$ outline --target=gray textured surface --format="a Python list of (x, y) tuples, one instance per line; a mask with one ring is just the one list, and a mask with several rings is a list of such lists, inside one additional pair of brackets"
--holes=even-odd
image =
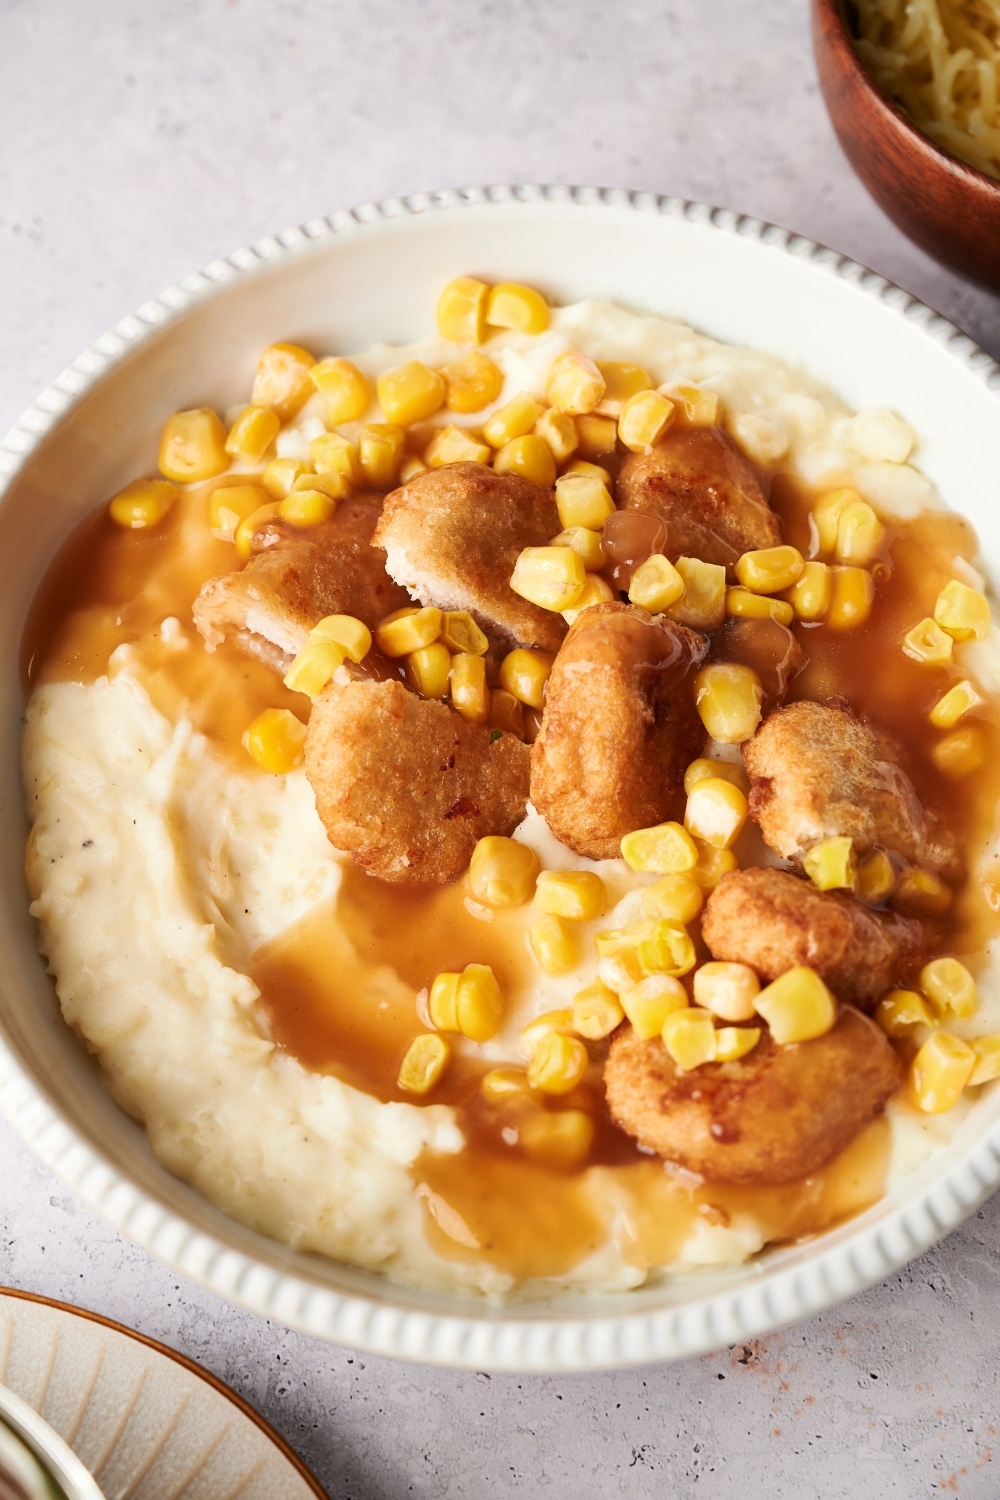
[[(865, 195), (838, 151), (817, 94), (803, 0), (622, 0), (610, 7), (587, 0), (435, 0), (177, 0), (169, 7), (117, 0), (0, 0), (0, 431), (80, 349), (143, 299), (221, 252), (300, 219), (375, 197), (467, 182), (530, 180), (596, 182), (701, 197), (785, 224), (847, 252), (919, 294), (1000, 356), (1000, 300), (939, 269), (900, 237)], [(258, 1407), (315, 1469), (335, 1500), (391, 1500), (408, 1494), (467, 1500), (511, 1494), (569, 1497), (656, 1495), (818, 1500), (958, 1494), (976, 1500), (1000, 1493), (993, 1453), (1000, 1410), (1000, 1203), (995, 1202), (900, 1276), (822, 1317), (751, 1345), (675, 1366), (595, 1377), (517, 1379), (414, 1369), (329, 1348), (237, 1311), (172, 1276), (89, 1214), (0, 1123), (0, 1282), (72, 1301), (128, 1323), (203, 1362)]]

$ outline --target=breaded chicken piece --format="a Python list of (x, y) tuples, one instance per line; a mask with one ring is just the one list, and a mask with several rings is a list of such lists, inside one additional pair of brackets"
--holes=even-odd
[(744, 552), (781, 543), (780, 521), (769, 506), (755, 470), (720, 428), (693, 428), (670, 431), (651, 451), (626, 457), (615, 490), (620, 508), (657, 516), (667, 529), (665, 553), (672, 561), (683, 555), (731, 567)]
[(832, 836), (850, 836), (859, 854), (877, 845), (952, 877), (961, 870), (956, 841), (934, 814), (923, 808), (907, 775), (893, 757), (897, 750), (856, 717), (845, 699), (832, 699), (823, 704), (802, 700), (773, 711), (742, 750), (751, 785), (749, 806), (766, 842), (782, 857), (799, 862), (815, 843)]
[(724, 875), (709, 898), (702, 919), (702, 937), (715, 959), (750, 965), (767, 982), (800, 964), (813, 968), (841, 1000), (869, 1009), (914, 963), (922, 948), (923, 932), (920, 922), (887, 913), (877, 913), (845, 894), (817, 891), (810, 883), (788, 872), (769, 868), (749, 868)]
[(506, 732), (494, 739), (490, 727), (470, 723), (444, 703), (422, 698), (396, 681), (355, 680), (345, 684), (331, 683), (313, 704), (305, 746), (305, 769), (331, 843), (369, 873), (389, 882), (444, 883), (456, 879), (467, 867), (477, 840), (486, 835), (510, 835), (525, 815), (529, 779), (528, 746)]
[(683, 771), (703, 745), (704, 731), (694, 706), (688, 672), (708, 650), (705, 637), (634, 605), (610, 602), (588, 608), (578, 616), (554, 662), (548, 682), (541, 727), (531, 751), (531, 798), (556, 837), (577, 853), (595, 859), (618, 857), (623, 834), (683, 815)]
[(526, 547), (546, 545), (561, 529), (553, 493), (515, 474), (499, 474), (479, 463), (459, 463), (428, 471), (388, 495), (372, 544), (386, 549), (388, 573), (424, 604), (469, 611), (488, 635), (508, 645), (535, 646), (556, 652), (567, 630), (561, 616), (526, 601), (509, 587), (518, 554)]
[(306, 530), (275, 519), (261, 527), (251, 540), (251, 558), (244, 569), (206, 581), (193, 605), (194, 620), (210, 652), (226, 639), (283, 672), (305, 643), (310, 628), (326, 615), (340, 613), (353, 614), (372, 629), (385, 615), (410, 603), (408, 595), (385, 572), (385, 555), (370, 544), (381, 509), (381, 496), (360, 495), (341, 501), (331, 520)]
[(765, 1186), (806, 1176), (830, 1162), (883, 1107), (902, 1081), (902, 1067), (889, 1041), (874, 1023), (854, 1009), (845, 1006), (830, 1033), (797, 1045), (778, 1046), (766, 1030), (756, 1048), (736, 1062), (706, 1064), (687, 1073), (677, 1068), (659, 1037), (641, 1042), (631, 1027), (622, 1028), (613, 1040), (604, 1070), (609, 1109), (618, 1124), (644, 1147), (706, 1179)]

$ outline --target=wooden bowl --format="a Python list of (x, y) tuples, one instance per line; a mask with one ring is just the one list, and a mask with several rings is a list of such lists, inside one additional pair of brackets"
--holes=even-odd
[(873, 197), (904, 233), (941, 262), (1000, 289), (1000, 182), (961, 161), (921, 132), (878, 87), (854, 50), (848, 16), (852, 7), (839, 0), (812, 0), (813, 41), (821, 89), (834, 127), (846, 155)]

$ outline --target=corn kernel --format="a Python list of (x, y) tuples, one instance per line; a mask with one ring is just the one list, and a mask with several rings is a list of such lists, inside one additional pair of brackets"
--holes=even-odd
[(832, 836), (818, 842), (806, 854), (803, 861), (804, 871), (818, 890), (853, 890), (856, 880), (857, 873), (852, 840), (845, 836)]
[(955, 640), (981, 639), (987, 632), (990, 622), (990, 605), (983, 594), (956, 580), (951, 580), (940, 593), (935, 603), (934, 618), (937, 624)]
[(289, 710), (267, 709), (258, 715), (248, 727), (243, 738), (243, 743), (251, 757), (261, 768), (273, 774), (285, 774), (300, 765), (304, 758), (306, 726)]
[(896, 871), (887, 854), (881, 850), (876, 850), (860, 863), (857, 869), (855, 893), (860, 900), (872, 905), (880, 905), (892, 894), (896, 884)]
[(267, 407), (250, 405), (245, 407), (229, 429), (225, 444), (226, 452), (235, 458), (252, 465), (259, 464), (280, 430), (280, 419), (276, 412)]
[(684, 781), (684, 790), (689, 796), (692, 789), (698, 782), (711, 778), (726, 780), (744, 792), (747, 784), (742, 764), (735, 761), (721, 760), (705, 757), (700, 757), (692, 761), (685, 770)]
[(709, 1013), (691, 1008), (677, 1011), (667, 1017), (661, 1029), (661, 1037), (669, 1055), (681, 1071), (690, 1071), (716, 1059), (716, 1033), (713, 1018)]
[(388, 490), (394, 485), (403, 456), (404, 444), (404, 434), (402, 428), (394, 424), (371, 424), (361, 428), (358, 434), (357, 451), (364, 481), (377, 490)]
[(686, 926), (698, 916), (703, 906), (704, 896), (700, 887), (691, 874), (673, 874), (664, 876), (643, 890), (641, 897), (642, 908), (645, 916), (652, 920), (664, 918), (678, 922)]
[(549, 305), (544, 297), (531, 287), (515, 283), (500, 283), (490, 288), (486, 309), (486, 321), (489, 326), (515, 330), (527, 334), (540, 334), (548, 328), (550, 320)]
[(934, 1023), (932, 1016), (922, 996), (914, 990), (896, 989), (884, 996), (877, 1006), (873, 1014), (875, 1021), (888, 1036), (895, 1039), (907, 1038), (916, 1027), (932, 1027)]
[(738, 868), (738, 862), (736, 856), (731, 849), (719, 849), (713, 846), (699, 843), (697, 847), (697, 861), (691, 874), (703, 891), (712, 891), (724, 875)]
[(556, 462), (548, 445), (543, 439), (530, 433), (513, 439), (497, 451), (493, 461), (493, 468), (498, 473), (513, 473), (543, 488), (550, 488), (556, 481)]
[(653, 390), (646, 390), (628, 398), (624, 403), (618, 418), (617, 435), (625, 447), (636, 453), (646, 452), (655, 445), (672, 424), (675, 416), (675, 409), (672, 401)]
[(932, 748), (932, 759), (941, 772), (951, 778), (958, 778), (972, 773), (985, 763), (988, 755), (987, 741), (983, 731), (975, 724), (954, 731)]
[(922, 1045), (912, 1062), (908, 1080), (914, 1102), (921, 1111), (927, 1113), (944, 1113), (954, 1107), (973, 1074), (977, 1059), (973, 1048), (960, 1039), (942, 1031), (935, 1031)]
[(290, 495), (306, 491), (318, 492), (334, 502), (351, 497), (351, 483), (343, 473), (329, 471), (324, 473), (306, 474), (299, 476), (293, 483)]
[(910, 866), (899, 876), (892, 898), (893, 907), (915, 914), (936, 914), (947, 910), (952, 901), (952, 892), (936, 874), (919, 866)]
[(514, 839), (498, 836), (485, 836), (478, 841), (473, 852), (469, 869), (469, 886), (471, 894), (476, 900), (492, 907), (504, 907), (522, 905), (531, 899), (540, 867), (539, 857), (530, 847)]
[(310, 461), (317, 474), (333, 473), (341, 476), (354, 487), (362, 482), (363, 474), (355, 446), (349, 439), (338, 433), (325, 433), (313, 439), (309, 444)]
[(550, 545), (571, 547), (581, 557), (588, 572), (599, 572), (605, 565), (606, 555), (600, 534), (584, 526), (572, 526), (564, 530), (551, 539)]
[(863, 624), (869, 617), (874, 600), (875, 586), (871, 574), (864, 569), (850, 566), (837, 566), (830, 569), (831, 597), (825, 621), (832, 629), (853, 629)]
[(663, 554), (652, 554), (633, 571), (628, 590), (629, 600), (655, 614), (661, 613), (683, 597), (685, 590), (684, 580), (671, 562)]
[(547, 381), (546, 394), (550, 404), (571, 415), (584, 415), (592, 412), (602, 399), (605, 392), (605, 382), (595, 362), (587, 356), (577, 351), (569, 351), (556, 359), (550, 368)]
[(527, 1068), (529, 1084), (541, 1092), (551, 1095), (561, 1095), (571, 1092), (582, 1080), (588, 1067), (589, 1059), (586, 1047), (579, 1039), (553, 1030), (545, 1033), (539, 1040)]
[(969, 1018), (977, 1011), (979, 1000), (978, 989), (972, 975), (962, 963), (953, 957), (942, 957), (929, 962), (920, 972), (919, 981), (923, 991), (933, 1003), (938, 1014), (942, 1016), (954, 1015), (963, 1018)]
[(327, 420), (332, 426), (361, 419), (366, 413), (371, 403), (371, 394), (367, 378), (353, 362), (343, 358), (328, 358), (312, 366), (308, 373), (313, 386), (323, 394)]
[(622, 991), (620, 995), (621, 1005), (639, 1040), (649, 1040), (661, 1033), (664, 1024), (669, 1016), (688, 1007), (688, 995), (679, 979), (663, 974), (654, 974), (646, 977)]
[(460, 972), (448, 971), (437, 974), (430, 987), (428, 999), (428, 1013), (431, 1023), (440, 1031), (458, 1031), (457, 1006), (458, 987), (461, 976)]
[(214, 536), (221, 540), (232, 540), (238, 525), (270, 502), (267, 491), (256, 485), (223, 486), (212, 492), (209, 501), (209, 526)]
[(451, 651), (467, 653), (475, 655), (484, 655), (489, 649), (488, 639), (468, 611), (462, 610), (444, 611), (441, 635), (441, 639)]
[(557, 612), (571, 607), (583, 591), (587, 576), (582, 560), (576, 552), (569, 548), (559, 547), (527, 547), (519, 554), (510, 582), (513, 591), (538, 606)]
[(301, 460), (289, 458), (275, 458), (266, 465), (261, 475), (261, 485), (278, 502), (290, 493), (296, 481), (301, 477), (312, 474), (313, 470), (312, 464)]
[(618, 418), (626, 401), (639, 393), (651, 391), (653, 383), (647, 370), (641, 366), (630, 362), (597, 360), (597, 366), (605, 382), (604, 394), (596, 409), (600, 415)]
[(600, 1040), (611, 1034), (621, 1023), (624, 1018), (624, 1011), (616, 993), (598, 979), (575, 995), (572, 1010), (573, 1028), (580, 1036), (593, 1041)]
[(673, 401), (675, 408), (675, 423), (679, 428), (702, 427), (709, 427), (717, 425), (719, 418), (719, 398), (715, 392), (689, 385), (679, 385), (664, 392)]
[(971, 1045), (976, 1057), (976, 1061), (968, 1082), (969, 1086), (977, 1086), (990, 1081), (1000, 1076), (1000, 1035), (992, 1034), (973, 1039)]
[(147, 529), (157, 525), (163, 520), (178, 494), (176, 486), (166, 480), (138, 480), (132, 482), (116, 494), (109, 503), (109, 513), (112, 520), (118, 525), (126, 529)]
[(569, 463), (564, 472), (568, 474), (583, 474), (599, 479), (610, 490), (613, 484), (612, 474), (608, 468), (581, 458), (578, 458)]
[(741, 587), (727, 588), (725, 598), (727, 615), (744, 618), (767, 618), (772, 619), (783, 625), (790, 625), (794, 618), (794, 609), (792, 604), (783, 599), (773, 598), (767, 595), (753, 593)]
[(344, 614), (323, 616), (309, 632), (309, 639), (331, 641), (340, 646), (344, 652), (346, 658), (357, 664), (361, 662), (371, 649), (372, 637), (370, 630), (362, 621), (353, 616)]
[(697, 1004), (721, 1019), (731, 1022), (751, 1021), (756, 1013), (756, 1000), (760, 992), (760, 982), (754, 970), (744, 963), (712, 961), (702, 964), (695, 972), (693, 982), (694, 999)]
[(566, 972), (574, 967), (577, 960), (576, 947), (569, 930), (559, 918), (548, 913), (539, 917), (532, 923), (528, 934), (529, 948), (539, 967), (547, 974), (556, 975)]
[[(618, 953), (602, 957), (598, 964), (598, 979), (620, 997), (643, 982), (647, 977), (639, 962), (637, 953), (633, 947)], [(666, 980), (666, 976), (653, 976), (654, 978)]]
[(551, 1168), (569, 1171), (583, 1164), (590, 1151), (594, 1134), (594, 1122), (584, 1110), (539, 1111), (522, 1121), (519, 1127), (519, 1143), (531, 1157), (543, 1161)]
[(308, 351), (291, 343), (277, 343), (266, 348), (260, 357), (251, 393), (251, 404), (272, 408), (284, 423), (298, 412), (312, 394), (314, 389), (309, 372), (316, 362)]
[(839, 488), (827, 492), (820, 496), (812, 512), (812, 523), (815, 531), (818, 550), (828, 554), (834, 554), (837, 544), (840, 515), (846, 507), (864, 502), (857, 490), (850, 488)]
[(585, 871), (542, 871), (538, 876), (534, 899), (535, 909), (567, 919), (581, 921), (593, 920), (603, 915), (607, 905), (607, 891), (603, 881), (596, 873)]
[(636, 950), (641, 967), (646, 974), (666, 974), (676, 978), (690, 972), (696, 964), (696, 952), (691, 938), (681, 923), (668, 919), (660, 919), (653, 924), (653, 930), (649, 937), (641, 939), (637, 945)]
[(525, 391), (520, 391), (504, 406), (492, 414), (483, 427), (483, 434), (486, 440), (493, 448), (500, 449), (518, 437), (529, 435), (544, 411), (542, 404)]
[(438, 371), (430, 368), (418, 360), (411, 360), (380, 375), (376, 381), (376, 391), (383, 414), (389, 423), (404, 426), (427, 419), (443, 405), (446, 392), (445, 377)]
[(617, 426), (614, 419), (588, 414), (574, 418), (577, 435), (578, 449), (584, 460), (596, 461), (614, 454), (617, 446)]
[(719, 848), (729, 848), (736, 840), (743, 828), (748, 812), (748, 801), (742, 790), (726, 778), (710, 777), (697, 781), (688, 795), (684, 823), (689, 833), (703, 842)]
[(659, 825), (630, 832), (621, 839), (621, 855), (633, 870), (664, 875), (685, 873), (693, 870), (698, 861), (698, 851), (688, 831), (678, 823), (669, 821)]
[(336, 509), (337, 501), (318, 489), (311, 488), (302, 490), (294, 490), (279, 503), (278, 514), (281, 519), (297, 527), (308, 528), (318, 525), (330, 520)]
[(450, 694), (452, 706), (465, 719), (474, 723), (486, 723), (490, 715), (490, 690), (486, 682), (486, 670), (484, 657), (469, 653), (456, 653), (452, 659), (450, 682)]
[(208, 407), (175, 413), (166, 421), (161, 434), (158, 463), (164, 477), (177, 483), (200, 482), (217, 476), (229, 467), (225, 429), (217, 413)]
[(433, 1033), (425, 1033), (413, 1039), (402, 1061), (397, 1078), (397, 1087), (405, 1092), (417, 1095), (425, 1095), (433, 1089), (442, 1076), (450, 1057), (450, 1050), (445, 1039)]
[(571, 416), (555, 408), (547, 408), (534, 424), (533, 432), (548, 445), (557, 463), (565, 463), (578, 448), (579, 440), (575, 424)]
[(832, 581), (830, 568), (826, 563), (810, 560), (804, 562), (803, 569), (797, 582), (782, 596), (792, 607), (798, 618), (808, 622), (814, 622), (824, 618), (829, 609), (832, 597)]
[(523, 704), (504, 688), (491, 689), (489, 723), (491, 728), (499, 729), (503, 732), (510, 733), (521, 739), (526, 738), (526, 718)]
[(254, 536), (260, 528), (277, 518), (279, 509), (279, 502), (273, 502), (263, 505), (238, 522), (233, 533), (233, 540), (240, 560), (247, 561), (251, 554), (251, 544)]
[(448, 691), (453, 659), (447, 647), (439, 641), (410, 652), (405, 659), (407, 680), (414, 689), (424, 697), (430, 699), (443, 699)]
[(543, 707), (545, 688), (554, 659), (549, 653), (525, 648), (516, 648), (505, 657), (499, 668), (499, 680), (502, 687), (525, 705), (539, 710)]
[(937, 728), (952, 728), (965, 714), (982, 705), (984, 701), (972, 683), (966, 679), (956, 684), (943, 695), (930, 711), (930, 722)]
[(440, 637), (444, 613), (434, 605), (418, 608), (406, 607), (387, 616), (376, 628), (375, 639), (382, 652), (391, 658), (406, 656), (437, 641)]
[(614, 956), (624, 953), (636, 953), (639, 942), (654, 935), (658, 921), (646, 918), (641, 920), (630, 922), (620, 927), (602, 930), (595, 935), (595, 945), (600, 956)]
[(520, 1033), (518, 1044), (522, 1055), (530, 1061), (544, 1037), (553, 1032), (569, 1035), (573, 1032), (573, 1014), (571, 1008), (559, 1008), (542, 1014), (534, 1018)]
[(509, 1103), (522, 1103), (530, 1098), (530, 1087), (525, 1069), (512, 1066), (505, 1066), (487, 1072), (481, 1080), (480, 1091), (488, 1103), (498, 1105)]
[(675, 566), (685, 585), (685, 591), (681, 598), (666, 610), (669, 617), (677, 622), (699, 630), (713, 630), (722, 624), (725, 618), (726, 570), (722, 565), (707, 563), (695, 558), (678, 557)]
[(503, 373), (494, 361), (478, 351), (473, 351), (459, 360), (443, 368), (441, 372), (446, 386), (445, 405), (451, 410), (461, 414), (475, 413), (494, 402), (500, 395), (503, 385)]
[(466, 429), (450, 424), (438, 430), (425, 451), (424, 459), (427, 466), (433, 468), (461, 462), (488, 464), (492, 458), (492, 450), (473, 433)]
[(414, 455), (410, 455), (404, 459), (400, 467), (398, 479), (401, 486), (408, 484), (421, 474), (429, 471), (429, 466), (420, 458)]
[(312, 698), (318, 697), (345, 659), (344, 649), (333, 641), (309, 641), (295, 657), (283, 679), (284, 685), (293, 691), (300, 692)]
[(459, 979), (456, 996), (456, 1017), (459, 1031), (469, 1039), (480, 1043), (488, 1041), (500, 1030), (504, 1015), (504, 999), (494, 972), (488, 965), (470, 963), (464, 968)]
[(840, 511), (837, 518), (837, 538), (835, 546), (835, 554), (838, 562), (863, 566), (871, 563), (878, 555), (885, 537), (885, 530), (871, 506), (861, 499), (845, 505)]
[(699, 715), (710, 736), (721, 743), (742, 743), (753, 735), (760, 721), (763, 690), (757, 674), (749, 667), (734, 663), (710, 663), (700, 669), (695, 678), (695, 701)]
[(774, 1041), (780, 1045), (799, 1043), (824, 1035), (832, 1028), (836, 1020), (836, 1001), (820, 976), (811, 967), (795, 966), (761, 990), (755, 1001), (755, 1009), (768, 1024)]
[(805, 560), (797, 549), (786, 544), (774, 547), (754, 550), (743, 554), (735, 564), (735, 573), (740, 583), (752, 593), (769, 595), (778, 593), (793, 586), (802, 574)]
[(902, 649), (905, 655), (914, 660), (927, 665), (943, 665), (951, 659), (953, 648), (953, 638), (947, 634), (928, 616), (910, 629), (902, 639)]
[(474, 278), (463, 276), (450, 281), (444, 288), (437, 303), (436, 318), (439, 333), (447, 340), (460, 343), (482, 343), (486, 335), (486, 311), (489, 289), (485, 283)]
[(759, 1027), (733, 1026), (717, 1028), (715, 1035), (715, 1061), (720, 1063), (736, 1061), (751, 1052), (759, 1043), (762, 1033)]
[(563, 611), (563, 617), (567, 623), (572, 625), (583, 610), (596, 605), (613, 601), (616, 597), (609, 584), (597, 574), (587, 574), (583, 589), (572, 607)]

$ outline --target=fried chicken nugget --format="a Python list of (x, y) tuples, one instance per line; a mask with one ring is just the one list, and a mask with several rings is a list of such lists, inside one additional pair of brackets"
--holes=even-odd
[(524, 817), (529, 781), (528, 747), (510, 733), (494, 738), (490, 727), (470, 723), (444, 703), (422, 698), (396, 681), (353, 680), (345, 684), (331, 683), (313, 704), (305, 746), (305, 769), (331, 843), (367, 872), (391, 883), (445, 883), (459, 877), (467, 867), (477, 840), (485, 835), (510, 835)]
[(832, 1030), (815, 1040), (779, 1047), (766, 1031), (755, 1049), (738, 1061), (707, 1064), (687, 1073), (677, 1068), (659, 1037), (641, 1042), (629, 1026), (614, 1036), (604, 1072), (608, 1104), (614, 1119), (645, 1148), (707, 1179), (765, 1186), (794, 1180), (822, 1168), (880, 1111), (902, 1081), (902, 1066), (882, 1030), (858, 1011), (845, 1006)]
[(651, 451), (626, 457), (615, 489), (620, 508), (656, 516), (665, 524), (667, 535), (664, 551), (671, 560), (683, 555), (731, 567), (745, 551), (774, 546), (782, 542), (779, 520), (769, 506), (755, 470), (721, 429), (715, 428), (673, 429)]
[(499, 474), (479, 463), (459, 463), (427, 471), (388, 495), (372, 544), (385, 549), (389, 574), (424, 604), (469, 611), (486, 633), (508, 644), (557, 650), (567, 630), (561, 616), (524, 600), (509, 587), (517, 557), (525, 547), (546, 545), (561, 528), (552, 490), (542, 488), (515, 474)]
[(832, 699), (823, 704), (802, 700), (773, 711), (742, 750), (751, 785), (749, 806), (766, 842), (782, 857), (799, 862), (815, 843), (832, 836), (850, 836), (859, 854), (877, 845), (952, 877), (961, 871), (956, 841), (932, 812), (923, 809), (911, 781), (893, 757), (894, 749), (855, 716), (845, 699)]
[(887, 913), (876, 913), (849, 896), (833, 892), (821, 893), (800, 877), (778, 869), (752, 868), (725, 874), (707, 901), (702, 920), (702, 935), (714, 959), (747, 964), (769, 982), (797, 965), (813, 967), (840, 999), (868, 1010), (916, 961), (924, 940), (920, 922)]
[(531, 751), (531, 798), (556, 837), (577, 853), (595, 859), (618, 857), (623, 834), (683, 815), (683, 773), (705, 739), (686, 674), (708, 650), (705, 637), (636, 606), (611, 602), (588, 608), (578, 616), (554, 662), (548, 681), (541, 728)]

